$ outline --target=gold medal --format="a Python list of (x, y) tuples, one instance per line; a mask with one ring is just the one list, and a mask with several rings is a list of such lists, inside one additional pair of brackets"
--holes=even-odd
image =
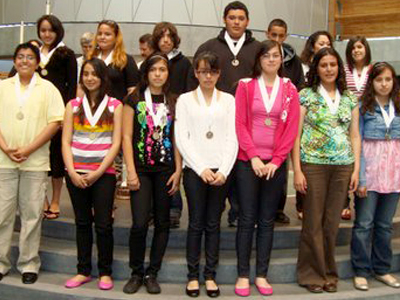
[(270, 118), (268, 118), (270, 117), (266, 118), (264, 123), (265, 123), (266, 126), (271, 126), (272, 124), (272, 122)]
[(97, 135), (95, 132), (91, 132), (89, 135), (89, 139), (93, 141), (94, 140), (96, 139)]
[(206, 138), (208, 139), (212, 139), (213, 137), (213, 132), (212, 131), (208, 131), (206, 134)]
[(16, 114), (16, 118), (19, 120), (23, 120), (24, 119), (24, 115), (21, 111)]
[(238, 59), (236, 59), (236, 58), (231, 61), (232, 66), (236, 67), (239, 66), (240, 63)]
[(152, 135), (152, 137), (153, 139), (158, 141), (161, 137), (160, 133), (158, 131), (154, 131)]
[(47, 76), (48, 74), (48, 73), (47, 69), (42, 69), (41, 72), (42, 77), (43, 76)]

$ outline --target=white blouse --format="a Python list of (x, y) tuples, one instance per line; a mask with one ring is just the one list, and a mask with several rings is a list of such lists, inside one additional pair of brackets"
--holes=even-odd
[(200, 176), (203, 171), (208, 168), (217, 170), (227, 177), (231, 171), (236, 160), (238, 151), (238, 143), (235, 128), (235, 100), (233, 96), (227, 93), (218, 90), (216, 100), (208, 106), (200, 101), (197, 96), (197, 90), (189, 92), (182, 94), (178, 99), (176, 107), (175, 134), (176, 144), (183, 158), (184, 165), (190, 168)]

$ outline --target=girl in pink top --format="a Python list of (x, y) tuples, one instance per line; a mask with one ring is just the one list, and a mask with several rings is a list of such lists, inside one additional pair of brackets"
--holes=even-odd
[(239, 224), (237, 234), (238, 278), (235, 287), (235, 294), (242, 296), (250, 296), (250, 286), (249, 277), (250, 267), (249, 263), (252, 246), (252, 239), (255, 227), (257, 224), (256, 273), (255, 284), (259, 292), (263, 295), (270, 295), (273, 291), (267, 280), (267, 274), (273, 238), (274, 220), (283, 189), (286, 174), (285, 167), (285, 161), (293, 146), (297, 134), (299, 117), (299, 100), (296, 88), (289, 79), (281, 77), (282, 63), (282, 56), (281, 49), (278, 43), (274, 41), (265, 41), (262, 46), (257, 56), (252, 79), (245, 79), (240, 81), (236, 94), (236, 130), (239, 143), (238, 161), (236, 167), (239, 204)]

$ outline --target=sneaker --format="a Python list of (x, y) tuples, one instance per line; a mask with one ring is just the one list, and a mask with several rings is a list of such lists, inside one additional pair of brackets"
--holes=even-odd
[(123, 292), (127, 294), (132, 294), (136, 293), (143, 284), (143, 280), (140, 276), (134, 275), (129, 280), (125, 285), (123, 289)]
[(144, 279), (144, 284), (146, 287), (148, 293), (151, 294), (157, 294), (161, 293), (161, 289), (156, 277), (155, 276), (147, 275)]

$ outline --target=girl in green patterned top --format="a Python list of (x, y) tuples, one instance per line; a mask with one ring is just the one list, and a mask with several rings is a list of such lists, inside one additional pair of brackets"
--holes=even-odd
[(360, 149), (360, 137), (358, 129), (359, 115), (357, 98), (346, 89), (345, 74), (342, 61), (338, 53), (333, 48), (323, 48), (315, 56), (308, 75), (308, 87), (300, 91), (301, 113), (298, 136), (293, 150), (294, 182), (296, 190), (304, 195), (304, 213), (303, 226), (301, 234), (297, 270), (299, 284), (306, 287), (310, 292), (318, 293), (323, 291), (336, 292), (338, 276), (334, 255), (335, 246), (342, 208), (348, 192), (354, 192), (358, 184), (358, 180)]

